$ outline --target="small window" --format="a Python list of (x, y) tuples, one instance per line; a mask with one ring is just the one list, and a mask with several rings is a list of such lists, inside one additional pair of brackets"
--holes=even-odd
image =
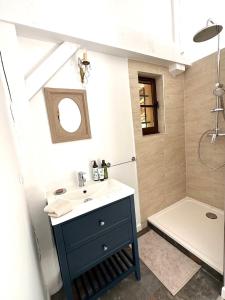
[(138, 78), (139, 88), (139, 97), (141, 116), (142, 133), (145, 135), (159, 133), (158, 128), (158, 105), (156, 91), (156, 84), (155, 79), (151, 78), (143, 77), (139, 76)]

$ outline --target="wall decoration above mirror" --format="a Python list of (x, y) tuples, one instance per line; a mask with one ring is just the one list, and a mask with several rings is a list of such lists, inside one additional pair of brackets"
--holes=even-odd
[(44, 92), (49, 123), (51, 134), (52, 142), (55, 143), (65, 142), (91, 138), (91, 134), (89, 120), (88, 109), (86, 95), (86, 90), (67, 89), (49, 88), (44, 88)]

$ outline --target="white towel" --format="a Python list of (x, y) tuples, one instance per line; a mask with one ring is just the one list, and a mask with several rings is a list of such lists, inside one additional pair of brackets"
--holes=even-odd
[(58, 199), (52, 203), (48, 205), (44, 208), (44, 212), (49, 213), (47, 214), (51, 217), (56, 217), (54, 218), (60, 217), (71, 211), (72, 211), (73, 207), (71, 202), (67, 200)]

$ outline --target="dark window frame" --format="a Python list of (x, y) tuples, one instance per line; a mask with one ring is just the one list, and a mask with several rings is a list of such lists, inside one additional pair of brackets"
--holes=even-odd
[(146, 84), (150, 84), (152, 93), (152, 105), (140, 105), (140, 107), (152, 107), (153, 109), (153, 115), (154, 123), (154, 127), (152, 127), (142, 128), (142, 131), (143, 135), (155, 134), (159, 133), (158, 126), (158, 109), (159, 105), (157, 100), (156, 87), (156, 82), (154, 78), (150, 78), (141, 76), (138, 76), (138, 83)]

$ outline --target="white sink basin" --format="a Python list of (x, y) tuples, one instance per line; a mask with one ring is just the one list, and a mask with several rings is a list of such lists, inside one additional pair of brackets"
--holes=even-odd
[(72, 201), (76, 205), (82, 203), (83, 203), (106, 196), (110, 192), (117, 187), (118, 187), (118, 182), (114, 180), (110, 180), (108, 181), (99, 182), (95, 183), (93, 182), (89, 183), (83, 187), (67, 191), (66, 193), (58, 197)]
[(75, 188), (71, 187), (67, 189), (66, 193), (59, 195), (55, 195), (54, 192), (47, 192), (47, 200), (48, 204), (49, 204), (58, 199), (63, 199), (71, 201), (73, 208), (71, 212), (61, 217), (57, 218), (51, 218), (52, 225), (56, 225), (60, 223), (64, 222), (70, 219), (110, 203), (128, 196), (134, 194), (134, 189), (114, 179), (109, 179), (102, 182), (95, 182), (91, 181), (87, 183), (84, 187), (79, 188)]

